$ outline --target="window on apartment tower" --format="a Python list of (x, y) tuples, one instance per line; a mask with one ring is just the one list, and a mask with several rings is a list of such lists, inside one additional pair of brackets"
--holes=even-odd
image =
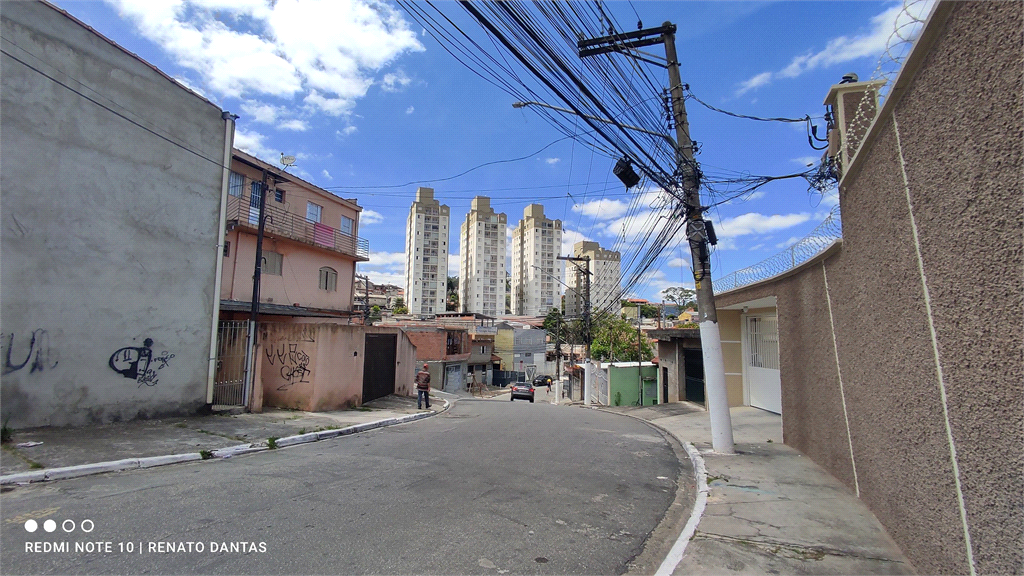
[(321, 290), (325, 290), (329, 292), (333, 292), (337, 290), (337, 272), (333, 269), (329, 267), (322, 267), (319, 271), (319, 287)]

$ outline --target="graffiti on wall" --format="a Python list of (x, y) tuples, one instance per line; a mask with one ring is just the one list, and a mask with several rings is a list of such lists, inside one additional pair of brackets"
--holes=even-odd
[(273, 346), (268, 345), (265, 352), (271, 366), (280, 365), (280, 373), (285, 382), (276, 389), (282, 391), (286, 390), (296, 383), (309, 382), (308, 377), (311, 371), (308, 367), (310, 359), (306, 353), (298, 348), (298, 343), (282, 343)]
[(16, 333), (6, 333), (0, 334), (0, 340), (2, 340), (2, 355), (3, 359), (2, 374), (7, 374), (28, 368), (29, 373), (41, 372), (45, 370), (55, 368), (58, 364), (56, 352), (51, 349), (48, 332), (43, 329), (37, 329), (32, 331), (30, 336), (16, 340)]
[(127, 378), (138, 382), (138, 387), (147, 386), (156, 386), (158, 382), (157, 373), (168, 366), (169, 361), (176, 356), (163, 350), (158, 356), (154, 356), (152, 348), (153, 340), (147, 337), (141, 347), (124, 347), (114, 352), (109, 359), (109, 366), (116, 372)]

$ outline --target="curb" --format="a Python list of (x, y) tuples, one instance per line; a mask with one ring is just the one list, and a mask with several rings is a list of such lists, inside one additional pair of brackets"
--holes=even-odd
[[(0, 485), (36, 483), (73, 478), (110, 472), (149, 468), (177, 463), (204, 460), (202, 453), (196, 452), (150, 457), (126, 459), (18, 473), (0, 476)], [(443, 408), (438, 411), (409, 414), (401, 417), (394, 417), (355, 425), (340, 429), (308, 433), (280, 438), (275, 441), (278, 448), (304, 444), (357, 433), (378, 428), (420, 420), (445, 412), (451, 407), (452, 403), (446, 399)], [(256, 446), (250, 443), (218, 449), (212, 452), (212, 459), (226, 459), (234, 456), (270, 450), (268, 446)]]

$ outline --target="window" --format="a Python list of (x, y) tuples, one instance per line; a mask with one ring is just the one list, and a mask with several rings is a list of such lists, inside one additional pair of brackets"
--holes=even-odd
[(283, 203), (284, 201), (285, 195), (285, 191), (279, 188), (275, 190), (275, 201), (279, 203)]
[(226, 241), (224, 245), (223, 256), (226, 257), (230, 256), (230, 248), (231, 244), (230, 241)]
[(262, 182), (253, 181), (250, 186), (250, 207), (259, 209), (261, 198)]
[(283, 255), (279, 253), (264, 250), (262, 253), (263, 262), (262, 273), (272, 275), (282, 276)]
[(321, 222), (322, 210), (322, 206), (316, 204), (311, 202), (307, 202), (307, 210), (306, 219), (311, 222)]
[(333, 292), (337, 290), (337, 272), (333, 269), (329, 267), (322, 267), (319, 271), (319, 287), (321, 290), (325, 290), (329, 292)]
[(354, 226), (355, 222), (354, 219), (348, 217), (343, 215), (341, 219), (340, 233), (351, 236), (354, 235)]
[(244, 176), (236, 172), (232, 171), (229, 178), (229, 194), (232, 196), (241, 197), (244, 186)]

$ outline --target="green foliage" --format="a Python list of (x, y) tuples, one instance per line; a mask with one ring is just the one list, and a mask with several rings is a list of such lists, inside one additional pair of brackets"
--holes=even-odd
[(206, 450), (200, 450), (200, 455), (203, 460), (207, 460), (213, 458), (213, 454), (212, 451)]
[[(394, 302), (392, 307), (396, 310), (399, 308), (406, 308), (406, 305), (403, 297), (397, 297)], [(398, 313), (397, 310), (396, 313)]]
[(543, 323), (543, 328), (550, 334), (553, 340), (556, 335), (556, 331), (561, 332), (559, 328), (559, 323), (564, 321), (563, 316), (560, 310), (556, 308), (553, 308), (547, 315)]
[(269, 437), (268, 440), (268, 448), (272, 450), (277, 449), (278, 447), (277, 443), (278, 437)]
[(694, 290), (681, 287), (671, 287), (663, 290), (662, 293), (664, 299), (675, 304), (681, 308), (696, 307), (696, 302), (695, 298), (696, 294)]
[[(591, 349), (591, 356), (595, 359), (602, 361), (647, 361), (654, 357), (653, 351), (646, 337), (638, 337), (636, 325), (620, 318), (610, 315), (601, 316), (594, 324), (593, 343)], [(638, 347), (640, 353), (638, 359)]]
[(0, 426), (0, 443), (6, 443), (10, 442), (13, 438), (13, 430), (7, 426), (10, 419), (10, 415), (4, 419), (2, 426)]
[(446, 286), (446, 311), (458, 311), (459, 307), (459, 276), (448, 276)]
[(392, 313), (400, 315), (404, 314), (408, 314), (408, 308), (403, 305), (404, 306), (395, 306)]
[(621, 393), (620, 391), (616, 391), (614, 398), (614, 405), (616, 406), (620, 406), (621, 404)]

